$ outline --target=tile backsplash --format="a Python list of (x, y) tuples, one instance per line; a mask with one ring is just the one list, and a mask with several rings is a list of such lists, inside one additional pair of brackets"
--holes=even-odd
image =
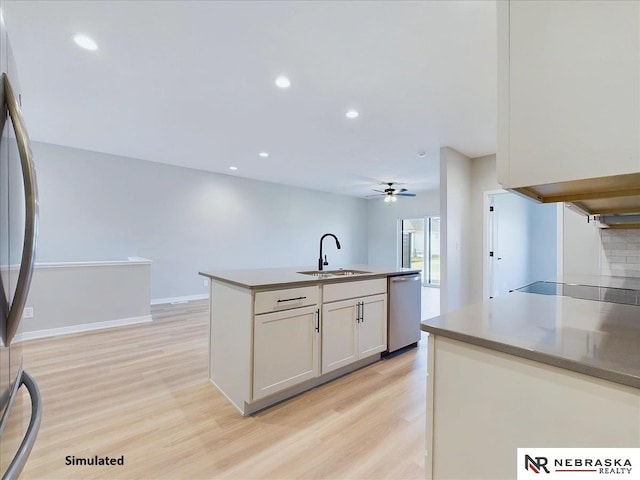
[(640, 277), (640, 229), (600, 229), (601, 243), (601, 274), (630, 277)]

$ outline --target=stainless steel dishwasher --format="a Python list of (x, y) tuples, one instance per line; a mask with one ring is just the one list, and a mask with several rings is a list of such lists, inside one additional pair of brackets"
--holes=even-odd
[(412, 344), (417, 345), (421, 335), (420, 327), (421, 305), (421, 274), (416, 272), (411, 274), (402, 274), (388, 277), (388, 290), (389, 294), (388, 309), (388, 352), (390, 353)]

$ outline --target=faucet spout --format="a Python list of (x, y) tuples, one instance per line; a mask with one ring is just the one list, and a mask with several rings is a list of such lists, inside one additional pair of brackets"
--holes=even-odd
[(325, 237), (329, 236), (334, 238), (336, 245), (337, 249), (341, 249), (341, 247), (340, 243), (338, 239), (334, 234), (330, 233), (326, 233), (321, 237), (320, 242), (320, 250), (318, 262), (318, 271), (322, 271), (324, 265), (328, 265), (328, 263), (325, 256), (323, 262), (323, 241)]

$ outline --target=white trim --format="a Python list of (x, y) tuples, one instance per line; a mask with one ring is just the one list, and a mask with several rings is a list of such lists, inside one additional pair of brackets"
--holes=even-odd
[(80, 267), (90, 267), (113, 266), (145, 265), (151, 265), (152, 261), (151, 260), (139, 257), (129, 257), (128, 260), (91, 261), (71, 262), (47, 262), (35, 263), (35, 268), (57, 268)]
[(396, 245), (395, 249), (396, 255), (396, 268), (400, 269), (402, 266), (402, 254), (401, 250), (402, 240), (402, 225), (403, 217), (397, 217), (396, 222)]
[(183, 303), (194, 300), (203, 300), (209, 298), (209, 294), (200, 294), (196, 295), (192, 295), (176, 297), (171, 297), (152, 299), (150, 303), (152, 306), (154, 305), (174, 303)]
[(75, 325), (55, 328), (35, 331), (18, 333), (15, 337), (16, 342), (55, 336), (65, 335), (89, 331), (98, 330), (122, 326), (149, 322), (153, 321), (151, 315), (140, 316), (85, 324)]
[(492, 204), (493, 197), (496, 195), (510, 193), (506, 190), (502, 189), (483, 191), (483, 249), (482, 253), (483, 263), (483, 301), (489, 299), (492, 292), (493, 273), (491, 269), (492, 267), (488, 253), (492, 247), (492, 237), (493, 233), (490, 228), (490, 215), (489, 208)]

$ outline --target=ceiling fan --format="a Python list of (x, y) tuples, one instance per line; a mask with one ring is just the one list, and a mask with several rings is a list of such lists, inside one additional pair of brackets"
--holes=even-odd
[(368, 197), (380, 195), (385, 195), (384, 202), (388, 203), (397, 201), (397, 197), (401, 196), (408, 197), (415, 197), (416, 194), (408, 192), (406, 188), (397, 189), (393, 188), (394, 182), (384, 182), (383, 185), (388, 185), (388, 187), (383, 190), (372, 190), (379, 193), (372, 195)]

